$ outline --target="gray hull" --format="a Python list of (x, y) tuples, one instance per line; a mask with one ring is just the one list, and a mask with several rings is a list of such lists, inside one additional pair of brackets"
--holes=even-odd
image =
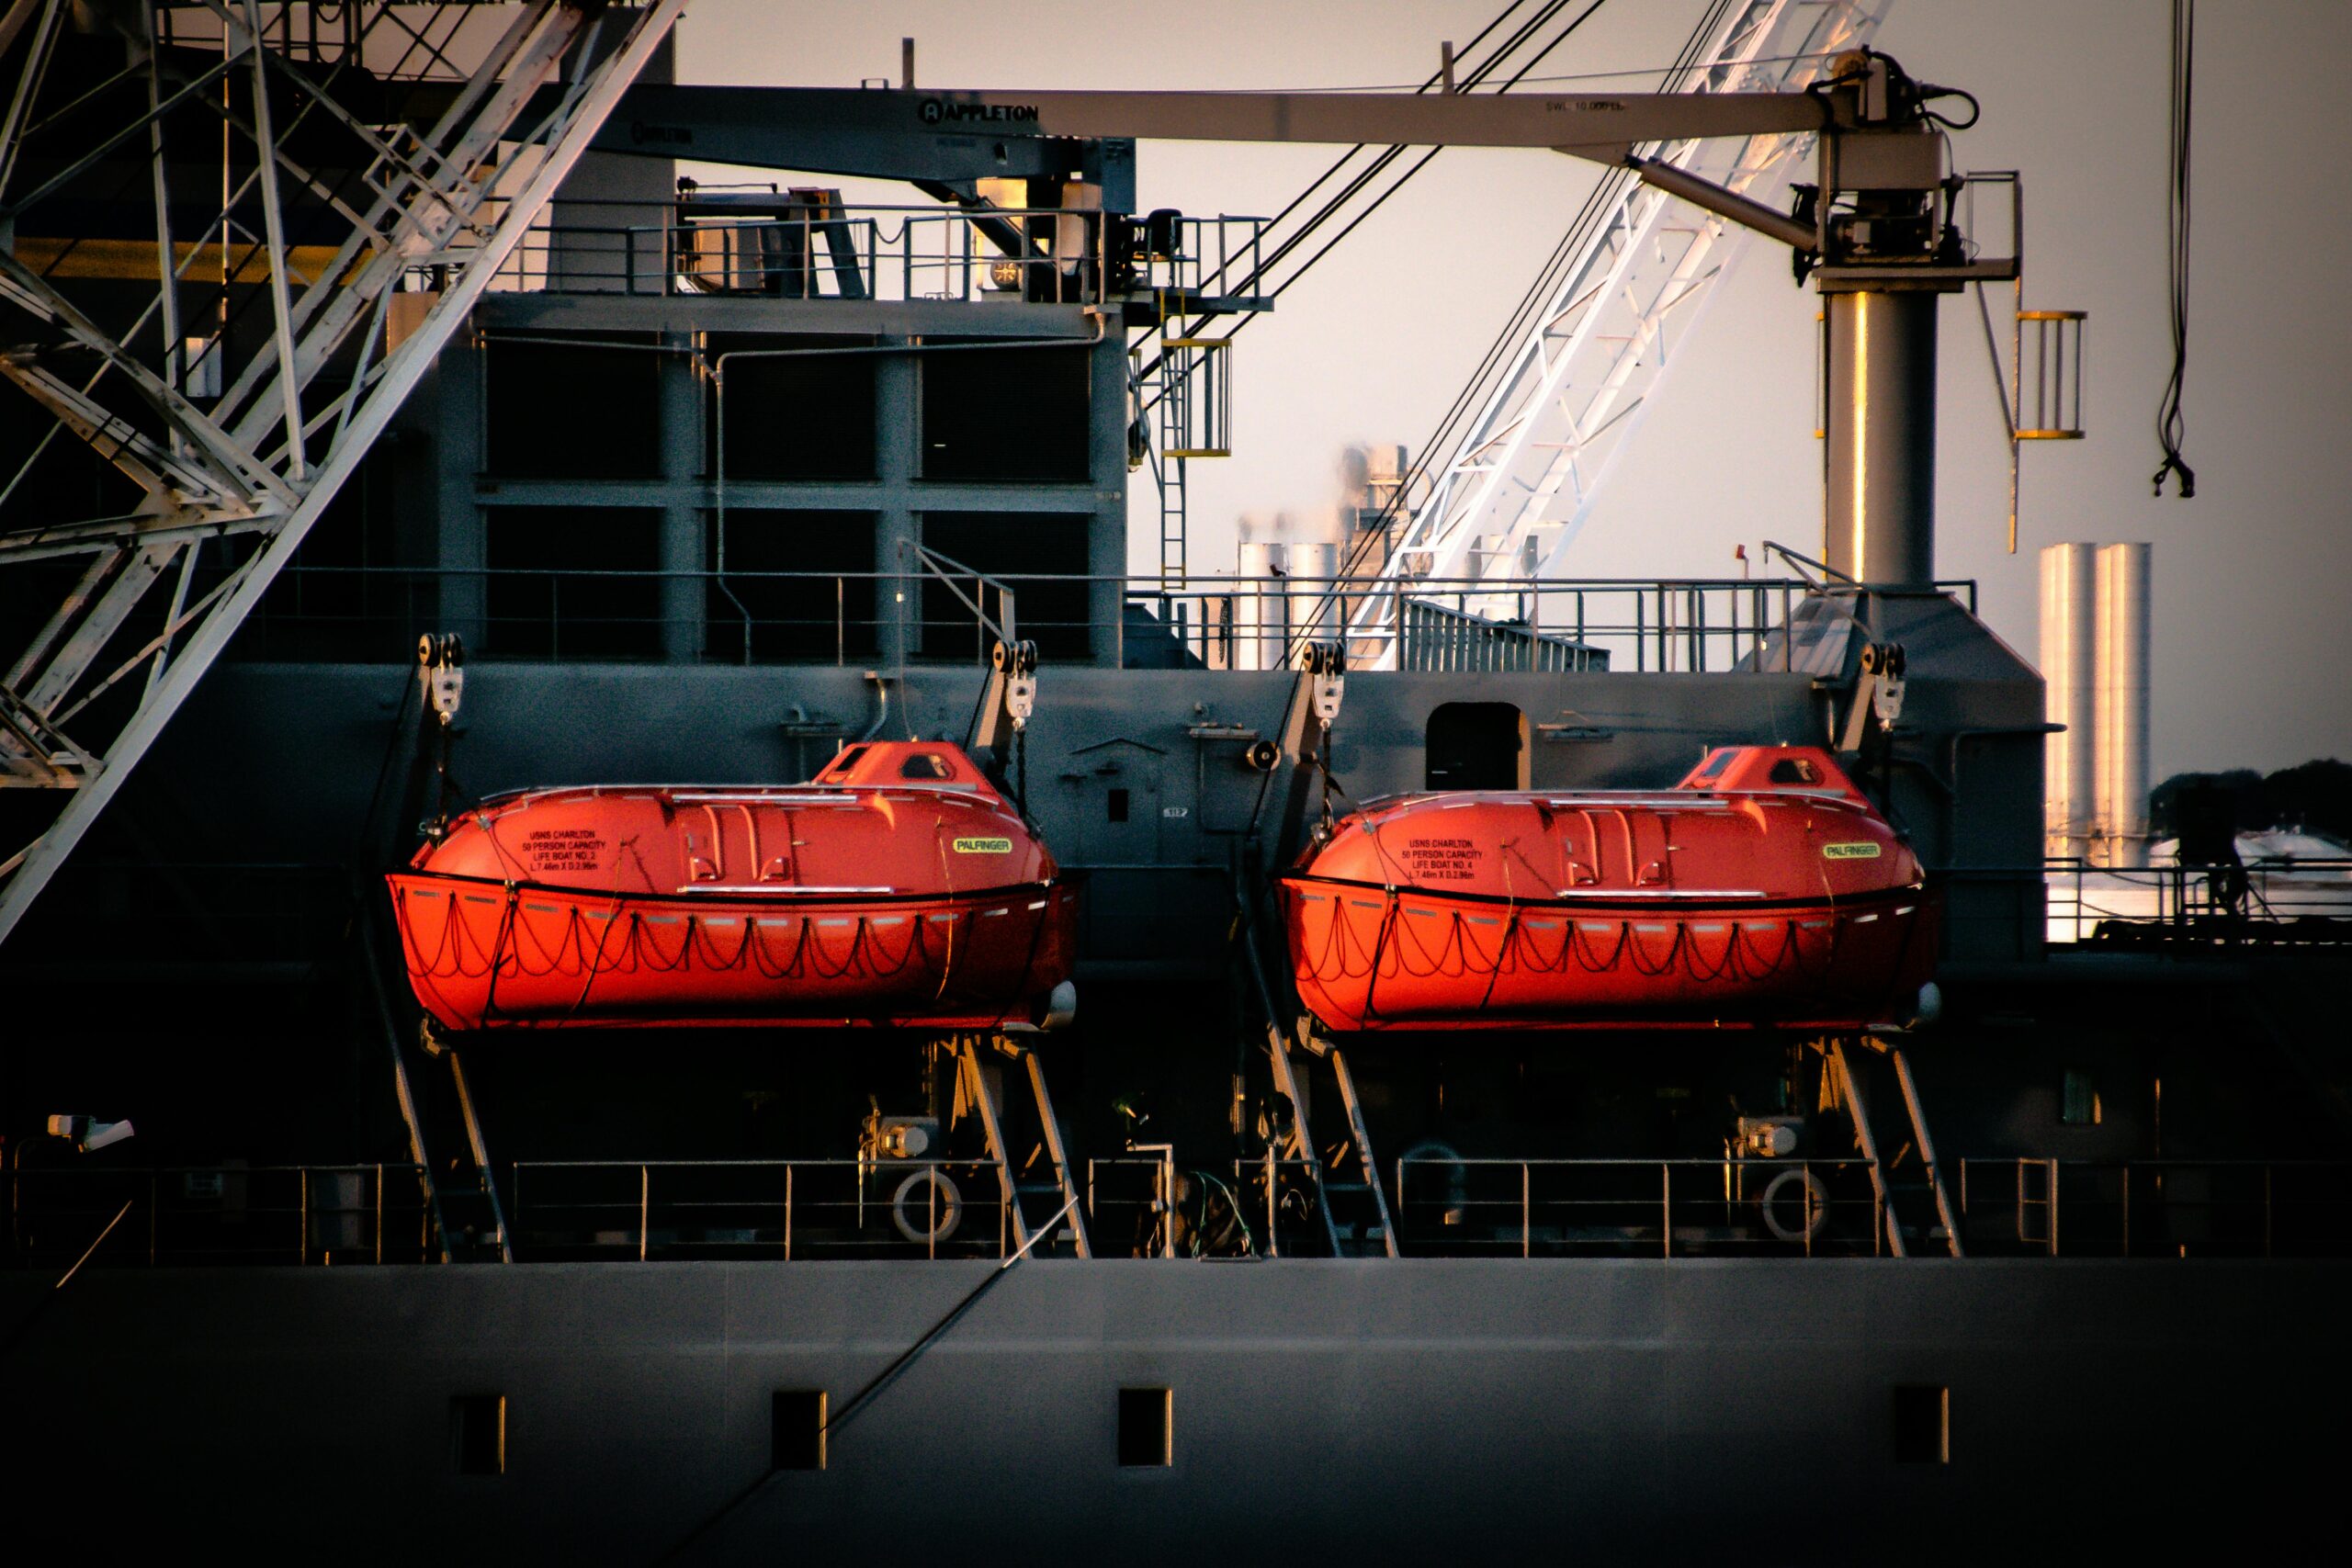
[[(837, 1426), (822, 1472), (769, 1473), (773, 1391), (824, 1388), (836, 1410), (982, 1281), (989, 1266), (797, 1263), (89, 1273), (54, 1298), (8, 1358), (5, 1382), (18, 1440), (12, 1529), (155, 1546), (233, 1536), (261, 1561), (313, 1555), (389, 1562), (655, 1562), (695, 1535), (684, 1562), (1015, 1559), (1476, 1561), (1495, 1552), (1589, 1561), (1882, 1562), (2068, 1557), (2072, 1541), (2107, 1560), (2135, 1543), (2171, 1552), (2205, 1529), (2229, 1529), (2241, 1548), (2286, 1547), (2327, 1495), (2308, 1486), (2332, 1451), (2352, 1371), (2333, 1304), (2352, 1279), (2344, 1263), (1292, 1261), (1020, 1263), (892, 1382)], [(1118, 1388), (1172, 1390), (1172, 1464), (1122, 1470), (1114, 1457)], [(492, 1392), (507, 1397), (505, 1474), (452, 1474), (450, 1399)], [(1896, 1461), (1895, 1387), (1949, 1388), (1949, 1463)], [(33, 1308), (46, 1278), (0, 1280), (12, 1315)], [(62, 1506), (75, 1495), (117, 1501), (95, 1514)]]

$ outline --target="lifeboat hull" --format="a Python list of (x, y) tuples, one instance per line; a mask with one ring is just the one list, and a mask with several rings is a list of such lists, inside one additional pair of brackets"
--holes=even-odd
[[(1326, 1027), (1347, 1032), (1400, 1029), (1721, 1028), (1841, 1031), (1906, 1020), (1934, 966), (1939, 912), (1914, 856), (1824, 753), (1805, 748), (1742, 748), (1762, 762), (1668, 791), (1592, 794), (1502, 792), (1409, 797), (1373, 804), (1341, 822), (1281, 884), (1287, 939), (1300, 998)], [(1773, 786), (1770, 762), (1797, 759), (1810, 783)]]
[(855, 749), (810, 785), (778, 788), (632, 786), (527, 792), (483, 803), (388, 881), (409, 979), (417, 999), (444, 1027), (459, 1031), (593, 1026), (860, 1025), (978, 1029), (1039, 1021), (1073, 965), (1076, 897), (1026, 824), (955, 747), (895, 743)]
[(449, 1029), (843, 1023), (978, 1029), (1035, 1020), (1043, 1000), (1069, 971), (1076, 899), (1067, 887), (1034, 886), (903, 903), (664, 900), (591, 895), (534, 885), (510, 886), (417, 874), (390, 878), (412, 988), (427, 1011)]

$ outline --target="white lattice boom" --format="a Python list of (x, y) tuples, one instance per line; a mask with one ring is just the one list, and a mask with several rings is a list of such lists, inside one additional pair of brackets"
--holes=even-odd
[[(1492, 388), (1385, 565), (1379, 592), (1364, 596), (1351, 625), (1351, 660), (1363, 667), (1396, 667), (1397, 596), (1421, 579), (1492, 581), (1497, 592), (1459, 603), (1473, 613), (1508, 619), (1521, 615), (1530, 589), (1557, 573), (1563, 552), (1583, 526), (1690, 332), (1745, 247), (1747, 234), (1613, 168), (1605, 175), (1600, 219)], [(1689, 92), (1797, 92), (1826, 77), (1834, 56), (1871, 41), (1892, 0), (1747, 0), (1730, 11), (1688, 79)], [(1758, 201), (1780, 206), (1815, 139), (1807, 134), (1686, 141), (1636, 150)]]
[[(545, 207), (613, 107), (684, 10), (686, 0), (648, 0), (636, 9), (565, 0), (495, 5), (292, 4), (14, 0), (0, 17), (0, 53), (16, 78), (0, 130), (0, 299), (12, 308), (0, 373), (52, 415), (56, 427), (0, 493), (0, 571), (72, 558), (87, 562), (45, 623), (0, 630), (0, 785), (57, 790), (63, 807), (25, 849), (0, 844), (2, 941), (220, 653)], [(111, 516), (56, 516), (25, 477), (58, 436), (85, 444), (137, 489), (137, 504)], [(152, 227), (134, 239), (86, 236), (74, 225), (95, 197), (98, 174), (127, 157), (152, 173)], [(145, 254), (153, 295), (125, 328), (85, 301), (91, 254)], [(90, 59), (76, 17), (108, 28), (123, 65), (96, 90), (50, 78), (61, 59)], [(241, 299), (267, 326), (206, 332), (181, 306), (214, 266), (220, 300)], [(218, 170), (218, 212), (198, 234), (173, 232), (187, 213), (189, 168)], [(394, 294), (429, 282), (429, 303), (393, 347), (385, 330)], [(339, 172), (304, 167), (302, 133), (347, 155)], [(130, 711), (91, 705), (137, 679), (145, 683)]]

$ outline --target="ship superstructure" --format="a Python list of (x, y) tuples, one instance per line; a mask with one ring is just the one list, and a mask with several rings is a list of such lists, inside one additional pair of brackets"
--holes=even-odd
[[(1375, 1551), (1544, 1540), (1555, 1487), (1628, 1557), (1720, 1549), (1772, 1496), (1838, 1505), (1875, 1551), (1934, 1513), (1969, 1551), (2069, 1509), (2184, 1452), (2287, 1517), (2326, 1406), (2278, 1390), (2345, 1388), (2324, 1304), (2348, 1247), (2346, 1065), (2324, 1025), (2338, 907), (2272, 908), (2203, 863), (2087, 865), (2044, 814), (2054, 698), (1933, 561), (1936, 299), (2018, 275), (2013, 178), (1968, 180), (1921, 85), (1865, 49), (1881, 6), (1713, 7), (1679, 95), (1555, 102), (1444, 78), (1397, 97), (967, 92), (678, 86), (660, 42), (680, 6), (17, 7), (0, 59), (33, 61), (10, 131), (8, 295), (38, 338), (6, 369), (56, 420), (7, 424), (28, 466), (0, 516), (8, 657), (6, 923), (13, 1404), (103, 1387), (31, 1472), (70, 1481), (107, 1411), (174, 1433), (199, 1410), (304, 1482), (289, 1531), (411, 1488), (485, 1554), (561, 1541), (653, 1559), (866, 1541), (880, 1517), (984, 1521), (952, 1557), (1184, 1516), (1168, 1554), (1226, 1539), (1316, 1472), (1302, 1526)], [(1393, 479), (1320, 572), (1196, 575), (1185, 549), (1183, 469), (1231, 449), (1232, 321), (1264, 308), (1279, 223), (1153, 209), (1136, 140), (1175, 135), (1464, 142), (1477, 138), (1602, 159), (1621, 213), (1566, 297), (1613, 276), (1632, 322), (1592, 316), (1555, 343), (1501, 377), (1477, 429), (1508, 492), (1466, 457)], [(1833, 933), (1782, 932), (1801, 968), (1858, 919), (1936, 946), (1866, 999), (1713, 1021), (1678, 996), (1676, 1027), (1451, 1028), (1464, 998), (1375, 1027), (1303, 993), (1276, 883), (1337, 830), (1470, 805), (1368, 902), (1375, 949), (1439, 894), (1475, 937), (1467, 855), (1527, 852), (1513, 813), (1584, 812), (1543, 896), (1575, 921), (1577, 830), (1622, 945), (1671, 939), (1731, 963), (1742, 911), (1640, 915), (1711, 853), (1658, 800), (1686, 776), (1711, 807), (1763, 791)], [(1824, 299), (1829, 507), (1823, 543), (1750, 580), (1578, 582), (1560, 570), (1650, 365), (1634, 350), (1707, 272), (1727, 223), (1792, 247)], [(216, 239), (183, 240), (201, 161), (175, 114), (233, 127)], [(989, 938), (1004, 996), (955, 998), (958, 942), (1000, 911), (1054, 962)], [(138, 1484), (197, 1496), (239, 1460), (155, 1449)], [(929, 940), (930, 1001), (850, 982)], [(225, 1369), (278, 1354), (321, 1371), (315, 1392), (262, 1393)], [(1159, 503), (1160, 570), (1128, 574), (1129, 486)], [(677, 1008), (725, 955), (760, 1006)], [(507, 963), (530, 965), (538, 1028), (498, 999)], [(183, 1311), (195, 1328), (117, 1362), (111, 1349)], [(856, 834), (922, 812), (921, 854)], [(1754, 898), (1724, 835), (1705, 886)], [(904, 203), (849, 204), (848, 178), (903, 180)], [(750, 184), (680, 180), (683, 156), (741, 167)], [(1702, 1474), (1719, 1491), (1670, 1522), (1655, 1515)], [(127, 132), (62, 139), (120, 98)], [(97, 1139), (66, 1110), (134, 1122), (130, 1141)], [(1709, 792), (1712, 758), (1759, 772)], [(1817, 178), (1792, 217), (1774, 182)], [(596, 1014), (602, 982), (644, 1015)]]

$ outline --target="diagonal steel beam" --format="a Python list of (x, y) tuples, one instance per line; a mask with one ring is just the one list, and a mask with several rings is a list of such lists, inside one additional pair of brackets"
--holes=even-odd
[[(1547, 305), (1523, 326), (1517, 348), (1479, 388), (1481, 400), (1451, 454), (1435, 452), (1430, 499), (1406, 524), (1374, 591), (1363, 595), (1348, 628), (1355, 661), (1385, 666), (1402, 651), (1399, 607), (1417, 577), (1485, 579), (1496, 583), (1497, 598), (1470, 607), (1508, 617), (1524, 593), (1540, 592), (1636, 433), (1669, 368), (1667, 329), (1700, 319), (1741, 248), (1741, 235), (1710, 215), (1687, 224), (1664, 193), (1614, 170), (1597, 192), (1599, 222), (1555, 284)], [(1749, 0), (1723, 13), (1683, 89), (1695, 95), (1803, 88), (1826, 73), (1832, 54), (1869, 41), (1892, 0)], [(1727, 142), (1689, 141), (1659, 147), (1657, 154), (1673, 166), (1704, 166), (1717, 182), (1765, 196), (1787, 176), (1810, 133), (1770, 134)]]
[[(306, 484), (296, 488), (272, 472), (269, 477), (294, 502), (262, 550), (246, 562), (239, 585), (191, 630), (177, 658), (150, 689), (132, 718), (84, 773), (51, 828), (18, 856), (0, 893), (0, 942), (6, 939), (203, 677), (483, 292), (526, 232), (535, 224), (621, 96), (685, 7), (686, 0), (654, 0), (639, 12), (616, 49), (587, 74), (571, 101), (545, 129), (546, 153), (515, 192), (497, 191), (506, 208), (412, 335), (385, 359), (382, 374)], [(492, 93), (460, 141), (469, 168), (497, 141), (507, 126), (489, 123), (501, 107), (510, 122), (529, 100), (529, 93)], [(115, 345), (127, 371), (170, 407), (187, 403)], [(540, 50), (526, 55), (532, 92), (562, 58)], [(41, 283), (0, 254), (0, 274), (22, 295)], [(387, 254), (368, 265), (368, 275), (385, 267), (385, 286), (398, 276), (401, 259)], [(266, 468), (245, 448), (238, 467)], [(198, 414), (201, 428), (218, 437), (219, 428)], [(330, 309), (345, 305), (354, 291), (345, 290)]]
[(226, 500), (212, 475), (159, 446), (86, 393), (58, 378), (52, 371), (17, 354), (0, 354), (0, 373), (50, 412), (62, 428), (82, 440), (160, 503), (169, 502), (175, 494), (216, 502)]
[(294, 491), (254, 453), (232, 439), (214, 421), (149, 368), (45, 280), (8, 252), (0, 249), (0, 294), (98, 355), (159, 416), (190, 441), (224, 494), (255, 502), (265, 496), (288, 504), (296, 499)]

